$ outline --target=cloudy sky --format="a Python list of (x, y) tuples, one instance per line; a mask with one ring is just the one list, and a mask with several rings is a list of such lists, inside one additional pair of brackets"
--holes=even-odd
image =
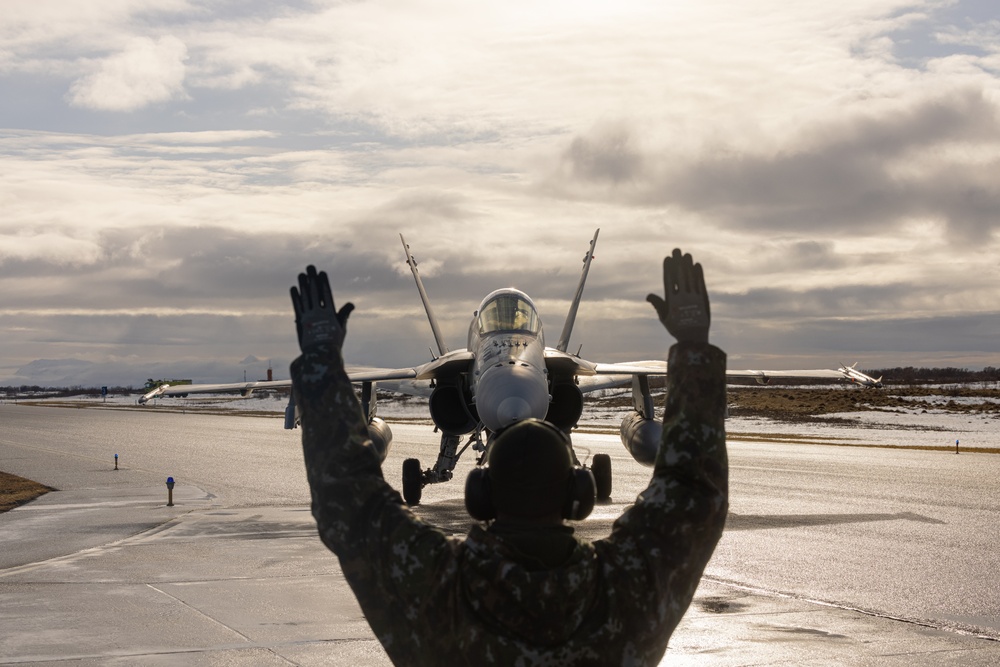
[(152, 376), (224, 382), (259, 378), (270, 361), (281, 378), (297, 351), (287, 289), (307, 262), (329, 270), (337, 299), (355, 302), (346, 353), (352, 363), (396, 367), (427, 361), (432, 341), (398, 238), (407, 236), (450, 343), (462, 347), (470, 316), (488, 290), (513, 284), (535, 297), (553, 345), (561, 328), (589, 240), (599, 226), (600, 239), (571, 348), (601, 362), (663, 357), (669, 340), (643, 297), (662, 288), (661, 257), (679, 245), (705, 266), (713, 310), (713, 340), (728, 351), (732, 368), (817, 368), (858, 361), (865, 368), (903, 365), (980, 367), (1000, 363), (1000, 11), (993, 0), (754, 0), (470, 3), (458, 0), (354, 1), (33, 0), (5, 3), (0, 43), (0, 384), (135, 385)]

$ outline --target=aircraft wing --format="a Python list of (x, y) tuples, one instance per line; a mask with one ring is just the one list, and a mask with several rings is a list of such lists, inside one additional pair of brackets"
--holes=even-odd
[(244, 396), (248, 396), (256, 389), (282, 388), (291, 386), (291, 380), (274, 380), (270, 381), (256, 381), (221, 384), (185, 384), (177, 385), (163, 384), (145, 394), (138, 401), (141, 405), (154, 398), (165, 396), (183, 396), (194, 393), (239, 393)]
[[(381, 382), (415, 380), (424, 380), (447, 379), (469, 370), (474, 358), (470, 351), (464, 349), (452, 351), (431, 361), (414, 367), (393, 369), (364, 367), (351, 367), (346, 370), (350, 380), (355, 383), (366, 382)], [(413, 383), (398, 382), (402, 385)]]
[[(881, 378), (875, 379), (851, 367), (841, 367), (837, 369), (773, 370), (743, 370), (727, 369), (727, 380), (744, 379), (753, 379), (759, 384), (766, 384), (772, 379), (803, 380), (819, 380), (832, 382), (847, 381), (867, 387), (881, 387)], [(666, 375), (666, 362), (658, 360), (639, 361), (611, 364), (594, 364), (595, 372), (601, 375), (626, 373), (631, 374)]]
[[(182, 384), (176, 385), (164, 384), (150, 391), (141, 397), (138, 402), (144, 404), (153, 398), (186, 396), (190, 394), (223, 393), (238, 393), (245, 397), (249, 396), (253, 391), (263, 389), (287, 388), (291, 386), (291, 379), (286, 380), (256, 381), (216, 384)], [(365, 368), (361, 369), (348, 369), (348, 375), (352, 382), (357, 382), (412, 379), (417, 377), (417, 370), (413, 368), (393, 369)]]
[(386, 369), (380, 368), (371, 368), (351, 367), (346, 369), (349, 378), (353, 383), (366, 382), (375, 382), (393, 380), (400, 380), (413, 379), (418, 375), (415, 368)]
[(425, 380), (449, 378), (470, 370), (474, 359), (472, 352), (466, 349), (452, 351), (413, 369), (415, 373), (412, 377), (419, 380)]
[(575, 377), (582, 392), (587, 392), (627, 385), (635, 375), (666, 375), (666, 361), (643, 361), (620, 363), (595, 363), (569, 353), (552, 348), (546, 348), (544, 354), (547, 368), (552, 376)]
[[(842, 367), (838, 369), (773, 370), (727, 370), (727, 380), (751, 378), (761, 384), (765, 384), (771, 379), (791, 379), (841, 381), (847, 380), (860, 384), (875, 384), (879, 381), (869, 377), (851, 367)], [(667, 366), (665, 360), (645, 360), (610, 364), (594, 363), (595, 373), (599, 375), (614, 374), (636, 374), (665, 375)]]
[(587, 393), (600, 390), (626, 386), (632, 382), (633, 375), (594, 375), (592, 376), (585, 376), (577, 378), (577, 383), (580, 389), (583, 393)]
[[(355, 382), (368, 380), (379, 382), (380, 388), (407, 395), (429, 397), (433, 391), (432, 381), (453, 378), (470, 370), (474, 357), (470, 351), (464, 349), (450, 352), (432, 361), (411, 369), (411, 374), (403, 376), (363, 377), (349, 372), (350, 379)], [(403, 371), (408, 369), (398, 369)]]
[(645, 360), (619, 363), (600, 363), (594, 364), (595, 368), (595, 373), (599, 375), (624, 374), (633, 375), (639, 374), (656, 375), (666, 375), (667, 371), (667, 362), (664, 360)]
[[(216, 384), (180, 384), (176, 385), (164, 384), (146, 393), (137, 401), (142, 405), (152, 399), (160, 397), (172, 397), (185, 396), (190, 394), (223, 393), (238, 393), (245, 397), (249, 396), (255, 390), (267, 389), (286, 388), (291, 386), (291, 380), (254, 381)], [(364, 368), (362, 369), (348, 369), (348, 376), (354, 382), (412, 379), (416, 377), (416, 368), (392, 369)]]
[[(580, 380), (580, 387), (586, 391), (616, 386), (625, 382), (628, 377), (591, 377), (601, 376), (667, 375), (667, 364), (665, 360), (646, 360), (616, 363), (595, 363), (565, 352), (547, 348), (545, 352), (546, 363), (550, 371), (577, 376)], [(855, 366), (842, 366), (836, 369), (774, 370), (727, 370), (727, 380), (751, 379), (760, 384), (767, 384), (772, 378), (787, 379), (838, 381), (846, 381), (866, 387), (882, 387), (881, 378), (875, 379), (855, 369)]]
[[(418, 379), (426, 381), (451, 377), (468, 370), (473, 358), (469, 350), (458, 350), (442, 356), (430, 362), (415, 367), (394, 369), (363, 367), (347, 368), (348, 378), (354, 383), (369, 382), (385, 382), (387, 389), (415, 395), (427, 395), (428, 389), (425, 383), (411, 382)], [(239, 393), (245, 397), (250, 395), (254, 390), (291, 387), (291, 379), (286, 380), (258, 381), (218, 384), (209, 384), (161, 385), (142, 396), (138, 402), (144, 404), (156, 397), (182, 396), (200, 393)]]
[(648, 360), (619, 363), (597, 363), (586, 360), (578, 356), (551, 348), (546, 348), (544, 353), (546, 365), (550, 372), (565, 375), (583, 376), (604, 375), (629, 375), (644, 374), (649, 375), (666, 374), (666, 360)]

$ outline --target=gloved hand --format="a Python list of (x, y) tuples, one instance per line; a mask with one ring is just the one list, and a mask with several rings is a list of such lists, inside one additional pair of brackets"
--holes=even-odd
[(674, 249), (671, 257), (664, 258), (663, 267), (665, 299), (653, 294), (648, 294), (647, 299), (655, 308), (659, 318), (668, 331), (680, 342), (707, 342), (710, 322), (710, 308), (701, 264), (694, 264), (690, 254), (682, 255), (680, 249)]
[(326, 272), (317, 272), (315, 266), (309, 265), (304, 274), (299, 274), (299, 287), (291, 287), (291, 294), (300, 349), (304, 352), (309, 348), (323, 344), (331, 344), (338, 349), (342, 347), (346, 331), (347, 320), (354, 306), (351, 302), (346, 304), (337, 312)]

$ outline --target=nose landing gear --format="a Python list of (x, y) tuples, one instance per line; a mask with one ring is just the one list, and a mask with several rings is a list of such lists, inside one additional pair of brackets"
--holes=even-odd
[(422, 495), (422, 488), (427, 485), (452, 480), (454, 469), (460, 457), (471, 444), (475, 451), (482, 452), (486, 450), (482, 438), (482, 425), (472, 433), (467, 443), (459, 449), (461, 436), (443, 434), (441, 438), (440, 452), (433, 469), (422, 470), (418, 459), (412, 458), (404, 460), (402, 470), (403, 499), (410, 506), (419, 505)]

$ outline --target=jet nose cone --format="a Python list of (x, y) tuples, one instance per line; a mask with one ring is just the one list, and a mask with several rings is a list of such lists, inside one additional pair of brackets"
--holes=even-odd
[(503, 425), (507, 425), (530, 418), (532, 415), (531, 406), (523, 399), (516, 396), (512, 396), (504, 399), (499, 405), (497, 409), (497, 417), (499, 422)]

